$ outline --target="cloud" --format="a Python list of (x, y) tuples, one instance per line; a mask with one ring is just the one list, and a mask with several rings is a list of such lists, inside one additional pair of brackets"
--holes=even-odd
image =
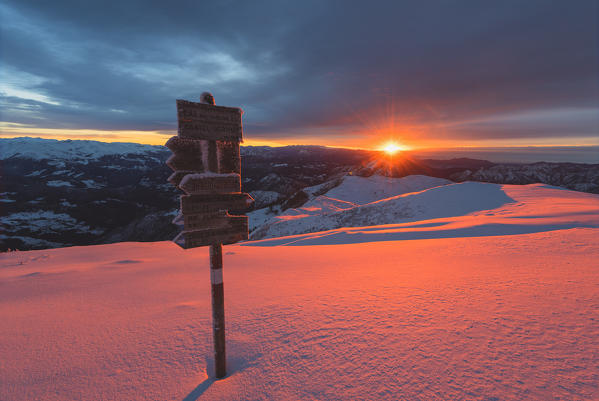
[[(519, 138), (596, 135), (599, 85), (597, 52), (598, 2), (582, 0), (576, 2), (506, 1), (483, 4), (477, 1), (368, 2), (368, 8), (361, 2), (180, 2), (117, 1), (99, 2), (61, 1), (42, 3), (27, 0), (7, 1), (1, 7), (3, 64), (16, 79), (2, 90), (3, 120), (49, 128), (112, 130), (171, 130), (175, 128), (175, 98), (197, 99), (202, 90), (212, 90), (218, 103), (244, 107), (245, 133), (263, 138), (328, 136), (339, 145), (347, 138), (369, 137), (387, 130), (411, 140)], [(585, 115), (583, 119), (576, 118), (581, 109)]]

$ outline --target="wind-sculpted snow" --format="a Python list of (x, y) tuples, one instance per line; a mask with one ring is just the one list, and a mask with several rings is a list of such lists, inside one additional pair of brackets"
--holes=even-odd
[(250, 194), (254, 200), (254, 208), (259, 209), (275, 203), (283, 196), (280, 193), (272, 191), (263, 191), (258, 190), (250, 192)]
[[(412, 175), (400, 178), (388, 177), (381, 175), (374, 175), (369, 177), (349, 176), (343, 177), (342, 182), (337, 186), (326, 192), (327, 197), (362, 205), (401, 194), (415, 192), (452, 183), (453, 182), (445, 179), (418, 175)], [(305, 190), (309, 191), (310, 187)]]
[[(498, 185), (478, 183), (461, 183), (432, 188), (424, 191), (396, 196), (361, 205), (348, 206), (344, 209), (330, 207), (322, 207), (316, 213), (308, 214), (292, 212), (277, 217), (255, 231), (251, 236), (253, 240), (324, 231), (344, 227), (353, 227), (381, 225), (394, 223), (463, 215), (482, 210), (494, 209), (513, 201)], [(331, 200), (319, 198), (314, 199), (313, 203), (323, 203), (327, 206)], [(311, 209), (308, 204), (301, 209)], [(355, 191), (360, 191), (358, 186)]]
[(344, 210), (313, 215), (282, 216), (274, 219), (254, 232), (250, 238), (266, 240), (247, 243), (254, 246), (341, 244), (377, 241), (523, 234), (579, 227), (599, 227), (599, 195), (581, 193), (540, 184), (521, 186), (466, 182), (434, 188), (420, 192), (398, 196)]
[[(580, 228), (523, 235), (375, 242), (333, 246), (253, 247), (234, 245), (224, 247), (224, 274), (227, 332), (228, 377), (213, 381), (213, 362), (208, 248), (183, 250), (171, 243), (127, 243), (2, 254), (0, 265), (0, 400), (73, 400), (207, 400), (237, 401), (246, 400), (481, 400), (599, 400), (599, 291), (599, 229)], [(540, 204), (539, 213), (575, 213), (590, 200), (568, 196)], [(540, 201), (524, 186), (525, 193), (506, 192), (520, 204)], [(550, 189), (552, 195), (570, 192)], [(436, 230), (424, 223), (421, 230)]]
[[(273, 210), (269, 209), (259, 210), (249, 213), (251, 229), (265, 225), (261, 229), (252, 234), (254, 239), (264, 238), (262, 233), (271, 225), (281, 221), (299, 221), (296, 219), (312, 216), (320, 216), (353, 208), (357, 206), (398, 195), (449, 184), (453, 182), (443, 179), (417, 175), (399, 178), (376, 175), (365, 177), (348, 175), (311, 187), (304, 188), (302, 192), (308, 199), (301, 207), (287, 209), (282, 214), (279, 209)], [(299, 230), (306, 229), (304, 223), (313, 224), (310, 220), (301, 220), (298, 224), (292, 223)], [(326, 226), (324, 222), (320, 229), (327, 229)], [(349, 227), (353, 223), (346, 223)]]

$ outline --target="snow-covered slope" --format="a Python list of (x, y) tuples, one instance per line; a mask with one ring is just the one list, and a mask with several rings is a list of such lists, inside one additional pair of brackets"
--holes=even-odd
[[(103, 243), (110, 241), (130, 241), (167, 240), (173, 238), (179, 229), (171, 223), (170, 213), (179, 205), (178, 197), (181, 192), (166, 181), (173, 172), (164, 163), (172, 154), (166, 147), (92, 141), (60, 141), (36, 138), (0, 138), (0, 158), (2, 162), (0, 197), (0, 250), (13, 249), (27, 249)], [(275, 202), (281, 202), (302, 188), (324, 182), (352, 168), (354, 163), (360, 164), (360, 157), (342, 150), (291, 148), (263, 148), (242, 156), (243, 190), (254, 194), (257, 207), (266, 207)], [(47, 230), (40, 230), (36, 221), (24, 219), (20, 216), (51, 215), (57, 224), (49, 224)], [(71, 230), (74, 220), (78, 227), (89, 227), (89, 231)]]
[[(511, 229), (521, 233), (536, 231), (535, 226), (540, 225), (545, 228), (549, 222), (562, 229), (579, 224), (593, 224), (599, 227), (599, 195), (581, 193), (541, 184), (522, 186), (467, 182), (436, 187), (422, 191), (397, 196), (362, 205), (351, 206), (344, 209), (333, 203), (311, 214), (309, 210), (277, 216), (251, 234), (253, 240), (293, 236), (264, 242), (264, 244), (277, 244), (307, 241), (311, 244), (324, 243), (336, 243), (340, 237), (359, 237), (358, 233), (369, 232), (373, 241), (378, 230), (382, 230), (386, 239), (394, 229), (393, 239), (428, 238), (431, 232), (420, 227), (437, 227), (432, 231), (439, 234), (445, 230), (479, 230), (491, 224), (491, 229), (485, 228), (488, 233), (509, 234)], [(575, 212), (563, 211), (562, 205), (579, 205)], [(361, 227), (377, 226), (377, 228), (350, 230), (346, 227)], [(318, 233), (314, 235), (298, 236), (306, 233)], [(322, 199), (317, 198), (323, 204), (327, 203)]]
[[(249, 213), (251, 229), (259, 228), (253, 235), (254, 240), (279, 235), (274, 231), (267, 236), (263, 236), (270, 226), (278, 224), (278, 222), (294, 220), (295, 233), (308, 232), (307, 227), (312, 224), (311, 221), (303, 221), (299, 224), (297, 219), (312, 216), (316, 217), (338, 212), (383, 199), (403, 194), (449, 184), (451, 181), (440, 178), (416, 175), (398, 178), (375, 175), (366, 177), (346, 175), (338, 179), (332, 180), (315, 186), (304, 188), (302, 192), (309, 198), (301, 207), (288, 209), (281, 213), (279, 208), (258, 210)], [(340, 227), (338, 224), (328, 225), (324, 223), (317, 228), (323, 230)], [(354, 226), (353, 222), (345, 221), (346, 226)]]
[(278, 400), (282, 399), (447, 400), (598, 399), (599, 357), (599, 195), (586, 194), (538, 184), (523, 186), (463, 183), (393, 197), (341, 211), (372, 222), (377, 214), (411, 209), (410, 221), (388, 225), (348, 228), (234, 245), (224, 247), (224, 273), (227, 331), (228, 377), (213, 381), (208, 248), (184, 250), (169, 242), (133, 243), (5, 253), (0, 256), (0, 400)]
[[(569, 163), (549, 163), (542, 162), (531, 164), (505, 164), (486, 167), (471, 171), (467, 170), (449, 176), (456, 181), (477, 181), (508, 184), (526, 184), (539, 182), (551, 185), (559, 186), (579, 191), (595, 193), (599, 193), (599, 164), (580, 165)], [(599, 154), (598, 152), (595, 159), (599, 159)]]
[[(523, 235), (378, 242), (332, 246), (262, 247), (232, 245), (224, 248), (224, 275), (227, 333), (228, 377), (213, 381), (208, 248), (183, 251), (172, 243), (127, 243), (3, 254), (0, 260), (0, 399), (5, 400), (345, 400), (598, 400), (599, 354), (599, 229), (580, 228)], [(568, 204), (558, 201), (562, 212), (575, 213), (579, 205), (573, 200)]]
[(16, 156), (35, 160), (80, 159), (96, 159), (104, 156), (111, 155), (144, 154), (150, 152), (158, 152), (163, 151), (164, 147), (160, 146), (145, 145), (133, 143), (109, 143), (87, 140), (57, 140), (26, 137), (18, 138), (0, 138), (0, 160), (6, 159)]
[[(326, 197), (353, 203), (354, 204), (361, 205), (402, 194), (420, 191), (427, 189), (452, 183), (453, 182), (445, 179), (419, 175), (413, 175), (400, 178), (388, 177), (381, 175), (373, 175), (369, 177), (351, 176), (344, 176), (339, 185), (331, 189), (325, 193)], [(311, 194), (316, 192), (328, 183), (304, 189), (304, 191)]]

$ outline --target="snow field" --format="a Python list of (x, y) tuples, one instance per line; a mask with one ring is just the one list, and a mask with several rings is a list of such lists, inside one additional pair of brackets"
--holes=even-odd
[[(449, 184), (451, 181), (443, 179), (419, 175), (415, 175), (399, 178), (387, 177), (379, 175), (374, 175), (369, 177), (351, 176), (347, 175), (341, 178), (338, 182), (330, 181), (302, 190), (312, 198), (301, 207), (288, 209), (281, 213), (279, 211), (273, 212), (267, 209), (259, 209), (249, 213), (251, 231), (267, 223), (267, 225), (257, 232), (252, 234), (252, 239), (260, 239), (309, 232), (322, 231), (342, 226), (338, 218), (334, 217), (332, 222), (328, 215), (357, 207), (358, 206), (403, 194)], [(336, 185), (322, 195), (315, 195), (331, 185)], [(345, 221), (348, 226), (352, 226), (352, 222)], [(288, 220), (290, 224), (280, 224)], [(300, 220), (307, 217), (314, 217), (306, 220)], [(321, 223), (320, 217), (326, 217)], [(377, 223), (372, 222), (368, 225)]]
[(523, 235), (378, 242), (341, 245), (278, 247), (225, 246), (224, 268), (229, 376), (217, 382), (209, 378), (212, 358), (208, 248), (184, 251), (171, 243), (128, 243), (3, 254), (0, 267), (0, 400), (68, 399), (103, 400), (274, 400), (285, 399), (448, 400), (595, 399), (599, 397), (599, 292), (599, 229), (581, 228)]
[(321, 207), (310, 207), (310, 202), (298, 209), (292, 209), (270, 220), (250, 234), (252, 240), (263, 240), (253, 244), (268, 245), (297, 244), (306, 245), (348, 243), (353, 242), (438, 238), (442, 237), (519, 234), (577, 227), (599, 227), (599, 195), (576, 192), (541, 184), (520, 185), (506, 185), (471, 182), (444, 185), (417, 192), (402, 194), (362, 205), (347, 206), (344, 210), (340, 200), (334, 203), (325, 196), (319, 196), (312, 201)]
[(283, 228), (313, 220), (326, 230), (289, 236), (224, 246), (224, 276), (229, 374), (224, 380), (213, 381), (209, 267), (207, 247), (184, 251), (171, 242), (127, 243), (0, 254), (0, 400), (297, 400), (448, 400), (584, 400), (599, 398), (599, 196), (537, 184), (522, 186), (469, 183), (445, 185), (368, 202), (355, 184), (342, 195), (348, 199), (320, 196), (318, 202), (290, 212), (278, 224)]

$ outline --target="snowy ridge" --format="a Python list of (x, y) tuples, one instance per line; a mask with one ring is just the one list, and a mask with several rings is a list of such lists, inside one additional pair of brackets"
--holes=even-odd
[(581, 227), (599, 228), (599, 195), (582, 193), (542, 184), (518, 185), (505, 185), (471, 182), (465, 182), (398, 196), (336, 212), (313, 215), (282, 216), (271, 220), (252, 234), (251, 239), (266, 238), (262, 241), (249, 242), (245, 245), (275, 246), (280, 245), (323, 245), (381, 241), (523, 234)]
[[(383, 206), (379, 205), (367, 208), (363, 205), (379, 201), (389, 201), (400, 195), (451, 184), (449, 180), (419, 175), (397, 178), (374, 175), (369, 177), (351, 176), (346, 176), (335, 182), (328, 182), (304, 189), (305, 193), (312, 197), (301, 207), (288, 209), (276, 217), (266, 218), (267, 213), (258, 211), (250, 213), (250, 219), (251, 227), (259, 227), (251, 236), (252, 240), (327, 230), (342, 227), (353, 227), (361, 225), (384, 224), (395, 222), (398, 218), (412, 216), (407, 209), (400, 212), (392, 209), (397, 206)], [(316, 195), (327, 188), (331, 188), (322, 195)], [(251, 222), (255, 217), (256, 223)]]
[(0, 160), (16, 157), (28, 158), (33, 160), (56, 159), (95, 159), (109, 155), (143, 154), (153, 152), (163, 151), (164, 147), (160, 146), (113, 142), (109, 143), (89, 140), (60, 140), (24, 137), (17, 138), (0, 138)]
[[(401, 194), (420, 191), (434, 187), (450, 184), (453, 182), (446, 179), (432, 177), (421, 175), (412, 175), (400, 178), (390, 177), (376, 174), (368, 177), (354, 176), (347, 176), (343, 177), (341, 183), (325, 193), (327, 197), (362, 205)], [(325, 183), (317, 186), (305, 188), (303, 192), (314, 194), (328, 183)]]
[(473, 171), (467, 170), (450, 176), (456, 181), (476, 181), (509, 184), (527, 184), (539, 182), (584, 192), (599, 193), (599, 164), (578, 165), (570, 163), (550, 163), (541, 162), (532, 164), (511, 164), (497, 165), (478, 169)]
[(343, 227), (355, 227), (380, 225), (460, 215), (483, 209), (493, 209), (513, 200), (501, 191), (499, 186), (493, 184), (477, 183), (454, 184), (412, 193), (399, 195), (362, 205), (349, 205), (345, 209), (339, 208), (339, 203), (327, 202), (328, 198), (318, 197), (313, 203), (321, 208), (312, 207), (308, 204), (300, 209), (303, 213), (299, 213), (295, 210), (278, 216), (252, 234), (251, 239), (271, 238), (330, 230)]

